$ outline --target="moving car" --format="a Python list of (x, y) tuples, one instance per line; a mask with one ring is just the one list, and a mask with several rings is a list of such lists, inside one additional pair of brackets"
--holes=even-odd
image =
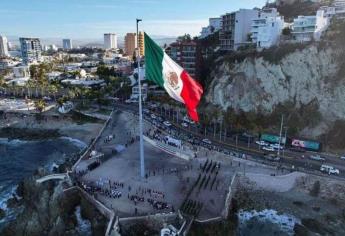
[(323, 165), (320, 167), (320, 171), (328, 173), (329, 175), (332, 174), (339, 175), (340, 171), (339, 173), (339, 169), (337, 169), (332, 166), (327, 165)]
[(266, 151), (269, 151), (274, 152), (275, 150), (273, 147), (269, 146), (264, 146), (262, 149)]
[(154, 119), (156, 119), (157, 118), (155, 114), (151, 114), (151, 118)]
[(163, 124), (168, 127), (170, 127), (172, 124), (168, 121), (164, 121)]
[(190, 119), (188, 116), (184, 116), (183, 119), (183, 121), (190, 124), (194, 124), (195, 122), (191, 120)]
[(128, 99), (124, 101), (126, 102), (124, 103), (131, 104), (129, 103), (134, 103), (139, 102), (137, 100), (133, 99)]
[(157, 108), (159, 106), (157, 104), (153, 103), (149, 105), (151, 109), (152, 108)]
[(208, 144), (212, 144), (212, 142), (208, 139), (204, 138), (206, 139), (201, 140), (205, 143)]
[(188, 127), (188, 124), (185, 122), (184, 122), (180, 124), (182, 125), (182, 126), (186, 128)]
[(340, 157), (341, 160), (345, 160), (345, 155), (344, 155)]
[(324, 161), (327, 160), (319, 155), (311, 155), (309, 158), (313, 160), (320, 161)]
[(280, 157), (279, 157), (274, 154), (270, 154), (266, 156), (266, 159), (272, 161), (279, 161), (280, 159)]
[(278, 144), (270, 144), (270, 148), (271, 147), (275, 149), (279, 149), (282, 150), (283, 148), (284, 147)]
[(269, 144), (264, 141), (256, 141), (255, 143), (261, 146), (266, 146)]

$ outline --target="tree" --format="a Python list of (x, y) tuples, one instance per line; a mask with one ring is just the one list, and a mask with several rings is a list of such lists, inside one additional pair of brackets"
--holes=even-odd
[(0, 87), (2, 87), (6, 86), (5, 80), (3, 76), (0, 76)]
[(44, 110), (46, 106), (46, 102), (42, 99), (38, 99), (40, 100), (35, 101), (35, 108), (40, 112), (38, 113), (42, 113)]
[(49, 94), (53, 94), (54, 98), (55, 101), (56, 99), (56, 94), (58, 91), (57, 86), (56, 86), (52, 84), (51, 84), (48, 86), (48, 90)]
[(286, 36), (290, 36), (291, 34), (291, 29), (289, 27), (285, 27), (282, 31), (282, 34)]
[(177, 39), (178, 42), (191, 42), (192, 40), (191, 35), (190, 34), (186, 34), (182, 36), (179, 36)]

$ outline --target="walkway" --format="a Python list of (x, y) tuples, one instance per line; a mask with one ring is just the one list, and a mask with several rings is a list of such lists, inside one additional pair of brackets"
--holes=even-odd
[(66, 173), (62, 173), (64, 174), (54, 174), (45, 176), (36, 180), (37, 181), (35, 182), (40, 184), (47, 181), (52, 180), (64, 180), (69, 178), (68, 174)]

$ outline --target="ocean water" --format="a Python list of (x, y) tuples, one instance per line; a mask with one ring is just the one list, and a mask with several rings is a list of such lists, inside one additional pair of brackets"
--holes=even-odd
[[(65, 158), (74, 153), (77, 153), (87, 145), (78, 140), (65, 137), (40, 141), (30, 141), (14, 140), (0, 139), (0, 208), (7, 210), (8, 214), (7, 219), (11, 215), (7, 208), (6, 202), (12, 195), (15, 192), (16, 186), (23, 178), (31, 176), (36, 169), (42, 166), (51, 169), (55, 165), (63, 162)], [(7, 220), (3, 219), (0, 223), (0, 225)]]

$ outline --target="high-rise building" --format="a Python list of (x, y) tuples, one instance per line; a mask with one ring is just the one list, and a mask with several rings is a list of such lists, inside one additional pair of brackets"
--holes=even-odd
[(0, 56), (9, 56), (8, 49), (8, 42), (6, 37), (4, 36), (0, 36)]
[(35, 61), (41, 61), (41, 55), (42, 51), (41, 44), (39, 38), (20, 38), (21, 51), (23, 60), (25, 64)]
[(11, 42), (9, 41), (7, 42), (8, 50), (12, 50), (12, 46), (13, 46)]
[(197, 61), (197, 45), (195, 42), (191, 41), (190, 42), (186, 41), (177, 41), (177, 42), (170, 44), (170, 48), (167, 48), (166, 53), (176, 62), (182, 67), (193, 77), (195, 77), (196, 73)]
[(132, 57), (134, 54), (135, 50), (137, 47), (137, 38), (136, 33), (127, 33), (125, 37), (125, 52), (128, 56)]
[(228, 13), (222, 16), (222, 28), (220, 31), (220, 42), (221, 50), (226, 51), (232, 50), (236, 50), (240, 47), (245, 45), (249, 43), (249, 36), (251, 31), (252, 21), (258, 17), (258, 11), (254, 9), (240, 9), (239, 11)]
[(114, 33), (108, 33), (104, 34), (104, 48), (107, 49), (116, 49), (117, 47), (117, 35)]
[(139, 32), (139, 41), (138, 39), (139, 43), (138, 47), (139, 49), (139, 54), (140, 56), (144, 56), (145, 54), (145, 49), (144, 38), (144, 34), (143, 32)]
[(63, 39), (63, 49), (68, 50), (72, 49), (73, 48), (72, 41), (71, 39)]

